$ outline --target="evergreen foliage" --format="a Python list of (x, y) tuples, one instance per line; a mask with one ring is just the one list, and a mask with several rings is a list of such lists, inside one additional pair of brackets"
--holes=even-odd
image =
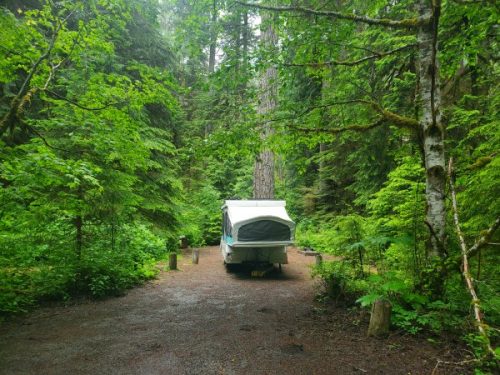
[[(175, 122), (180, 110), (175, 94), (177, 86), (167, 63), (170, 55), (167, 45), (161, 40), (156, 22), (156, 8), (151, 4), (140, 2), (47, 2), (41, 1), (25, 7), (19, 5), (1, 9), (1, 116), (3, 125), (0, 155), (0, 280), (0, 310), (7, 313), (23, 310), (40, 300), (67, 297), (76, 293), (87, 293), (97, 296), (116, 293), (156, 274), (155, 261), (163, 257), (166, 242), (176, 237), (177, 209), (179, 193), (177, 152), (172, 142)], [(139, 24), (146, 24), (145, 34), (135, 33)], [(149, 47), (143, 44), (146, 37), (151, 41)]]

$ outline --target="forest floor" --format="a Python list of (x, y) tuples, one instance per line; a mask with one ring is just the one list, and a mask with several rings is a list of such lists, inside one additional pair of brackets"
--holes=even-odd
[(315, 258), (301, 255), (294, 249), (289, 251), (289, 264), (284, 266), (281, 274), (276, 272), (263, 278), (253, 278), (245, 271), (229, 273), (224, 269), (218, 247), (202, 248), (199, 265), (192, 265), (188, 252), (179, 262), (179, 271), (161, 272), (158, 279), (129, 291), (125, 296), (98, 301), (81, 301), (69, 306), (44, 307), (26, 316), (4, 323), (0, 328), (0, 374), (292, 374), (468, 374), (467, 369), (441, 365), (434, 371), (437, 360), (457, 361), (464, 353), (459, 345), (451, 341), (432, 343), (425, 339), (395, 332), (384, 340), (365, 337), (369, 314), (313, 302), (316, 290), (308, 268)]

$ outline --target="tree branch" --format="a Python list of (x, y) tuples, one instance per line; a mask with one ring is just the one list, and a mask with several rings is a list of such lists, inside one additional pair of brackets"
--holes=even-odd
[[(76, 46), (81, 35), (81, 30), (74, 39), (71, 47), (67, 55), (56, 64), (54, 64), (50, 61), (47, 61), (51, 68), (49, 71), (47, 78), (43, 87), (40, 91), (46, 91), (50, 83), (54, 77), (56, 72), (69, 58), (73, 52)], [(33, 87), (22, 97), (17, 107), (16, 114), (17, 118), (20, 118), (22, 112), (26, 104), (30, 102), (32, 97), (34, 96), (36, 92), (40, 90), (38, 87)]]
[(475, 244), (467, 251), (467, 256), (472, 257), (478, 253), (480, 249), (490, 244), (490, 240), (495, 232), (500, 226), (500, 217), (497, 217), (496, 219), (490, 227), (490, 228), (483, 233), (480, 238), (476, 240)]
[(377, 103), (372, 101), (365, 101), (366, 103), (371, 105), (373, 109), (379, 113), (389, 122), (398, 127), (403, 128), (408, 128), (413, 130), (419, 127), (419, 122), (416, 120), (405, 116), (399, 115), (383, 108)]
[(43, 143), (48, 147), (54, 150), (62, 151), (63, 152), (68, 153), (68, 150), (67, 150), (53, 146), (49, 143), (43, 135), (34, 128), (28, 124), (24, 121), (21, 121), (22, 126), (23, 126), (27, 129), (33, 134), (42, 140)]
[(316, 109), (322, 109), (331, 107), (337, 105), (343, 105), (347, 104), (360, 103), (360, 99), (354, 99), (350, 100), (332, 102), (315, 106), (311, 106), (301, 112), (295, 112), (294, 115), (285, 117), (278, 117), (267, 120), (270, 122), (275, 122), (289, 120), (293, 120), (303, 116), (307, 114)]
[(461, 77), (462, 78), (470, 72), (470, 67), (467, 63), (466, 61), (462, 60), (460, 64), (460, 66), (455, 73), (442, 87), (442, 94), (443, 98), (446, 98), (452, 91), (460, 81)]
[(70, 99), (68, 99), (61, 95), (47, 89), (43, 91), (46, 92), (51, 95), (55, 97), (56, 99), (65, 101), (81, 109), (91, 111), (98, 111), (103, 110), (110, 107), (111, 106), (119, 104), (125, 102), (119, 102), (109, 103), (103, 106), (99, 107), (90, 107), (84, 106)]
[(373, 18), (365, 16), (353, 14), (348, 14), (335, 11), (312, 9), (300, 6), (290, 6), (286, 7), (278, 6), (273, 6), (262, 4), (252, 4), (237, 0), (235, 2), (243, 6), (265, 10), (279, 12), (296, 12), (318, 16), (324, 16), (339, 19), (348, 20), (360, 23), (366, 23), (364, 24), (385, 26), (395, 28), (415, 28), (426, 24), (431, 20), (427, 18), (418, 17), (400, 20), (395, 20), (384, 18)]
[(298, 131), (308, 133), (312, 132), (316, 133), (320, 132), (322, 133), (337, 134), (342, 133), (348, 131), (353, 131), (362, 132), (370, 130), (384, 124), (385, 120), (383, 116), (372, 123), (367, 125), (351, 125), (343, 127), (335, 128), (308, 128), (304, 127), (288, 126), (291, 128)]
[[(468, 249), (460, 226), (458, 212), (458, 207), (454, 183), (453, 160), (454, 159), (450, 158), (448, 168), (449, 183), (450, 187), (452, 203), (454, 223), (459, 240), (462, 256), (462, 273), (466, 282), (467, 288), (472, 298), (472, 304), (474, 312), (474, 316), (479, 333), (484, 339), (486, 349), (494, 357), (495, 353), (491, 345), (491, 343), (482, 318), (482, 314), (478, 296), (475, 289), (470, 271), (468, 257), (470, 253), (470, 249)], [(500, 217), (488, 231), (491, 235), (498, 226), (500, 221)], [(486, 235), (479, 240), (481, 241)]]
[(382, 58), (386, 56), (391, 55), (406, 49), (417, 46), (416, 44), (407, 45), (390, 51), (384, 52), (373, 52), (372, 51), (373, 55), (367, 56), (356, 60), (348, 61), (331, 61), (316, 63), (305, 63), (301, 64), (297, 63), (283, 64), (284, 66), (295, 67), (301, 67), (305, 66), (317, 68), (335, 66), (355, 66), (371, 60), (376, 59)]
[(494, 159), (498, 153), (498, 151), (496, 151), (491, 154), (484, 157), (481, 157), (477, 159), (474, 163), (467, 167), (467, 169), (472, 170), (476, 170), (484, 167), (494, 160)]
[[(71, 16), (75, 12), (71, 11), (62, 21), (59, 21), (53, 33), (46, 51), (35, 61), (17, 94), (12, 100), (10, 104), (10, 108), (0, 121), (0, 137), (8, 128), (12, 132), (15, 127), (15, 120), (19, 115), (24, 105), (31, 97), (36, 90), (27, 90), (28, 87), (33, 77), (36, 73), (41, 63), (45, 60), (49, 58), (55, 45), (58, 35), (64, 24)], [(24, 96), (28, 95), (28, 97)]]
[[(478, 5), (479, 4), (483, 4), (485, 1), (483, 0), (451, 0), (455, 3), (461, 5), (470, 5), (474, 4)], [(495, 5), (495, 1), (493, 0), (485, 0), (493, 5)]]
[(319, 128), (314, 128), (294, 127), (297, 129), (303, 131), (313, 131), (313, 130), (337, 133), (340, 131), (352, 130), (363, 131), (371, 129), (385, 122), (389, 122), (394, 125), (401, 128), (415, 129), (419, 127), (419, 122), (411, 118), (399, 115), (383, 108), (377, 103), (373, 101), (364, 99), (354, 99), (328, 103), (321, 105), (307, 108), (305, 111), (290, 117), (284, 117), (272, 119), (268, 121), (274, 121), (293, 120), (303, 116), (315, 109), (327, 108), (332, 106), (359, 103), (371, 106), (375, 111), (381, 115), (381, 117), (373, 123), (368, 125), (353, 125), (347, 128), (323, 128), (323, 131)]

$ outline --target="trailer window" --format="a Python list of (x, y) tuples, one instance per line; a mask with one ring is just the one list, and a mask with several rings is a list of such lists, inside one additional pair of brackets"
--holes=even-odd
[(228, 235), (231, 236), (231, 223), (227, 213), (226, 211), (223, 216), (223, 227), (224, 235)]
[(239, 230), (238, 235), (238, 241), (248, 242), (261, 241), (289, 241), (291, 236), (290, 229), (287, 225), (273, 220), (261, 220), (243, 225)]

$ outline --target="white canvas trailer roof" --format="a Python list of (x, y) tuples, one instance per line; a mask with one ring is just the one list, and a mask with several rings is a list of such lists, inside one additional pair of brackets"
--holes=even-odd
[[(228, 223), (225, 223), (226, 230), (224, 234), (228, 244), (243, 246), (270, 244), (271, 245), (276, 245), (280, 244), (285, 245), (292, 244), (294, 239), (293, 235), (295, 224), (289, 216), (285, 208), (287, 202), (280, 200), (226, 200), (221, 209), (227, 214)], [(245, 227), (241, 234), (239, 229)], [(265, 238), (259, 238), (261, 233)], [(255, 223), (250, 226), (249, 223)], [(277, 224), (281, 222), (281, 226)]]
[(227, 200), (222, 208), (223, 209), (227, 208), (228, 215), (233, 226), (240, 223), (255, 219), (269, 217), (279, 219), (281, 221), (293, 223), (293, 222), (287, 213), (285, 207), (287, 202), (283, 201), (272, 201), (268, 200), (264, 201), (254, 200), (239, 201), (231, 200)]

